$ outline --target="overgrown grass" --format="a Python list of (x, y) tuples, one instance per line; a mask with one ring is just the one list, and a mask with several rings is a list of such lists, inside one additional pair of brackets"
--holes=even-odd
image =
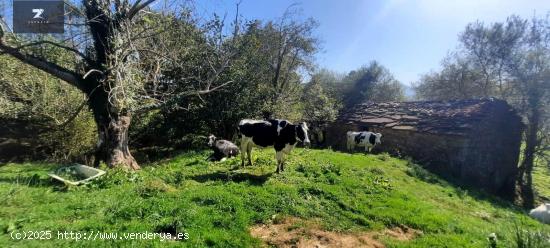
[[(10, 164), (0, 167), (0, 247), (97, 247), (124, 246), (151, 247), (178, 246), (253, 247), (261, 245), (260, 241), (250, 236), (249, 228), (258, 223), (267, 223), (281, 216), (295, 216), (300, 218), (321, 220), (324, 229), (345, 232), (356, 232), (376, 230), (402, 225), (421, 230), (424, 234), (412, 241), (399, 241), (384, 237), (383, 242), (390, 247), (488, 247), (488, 234), (496, 232), (499, 247), (513, 247), (516, 241), (516, 223), (521, 223), (521, 229), (530, 232), (550, 233), (550, 228), (526, 217), (524, 213), (510, 205), (479, 193), (456, 188), (412, 163), (385, 155), (346, 154), (327, 150), (311, 150), (297, 149), (291, 153), (284, 174), (276, 174), (273, 150), (254, 150), (255, 166), (242, 169), (238, 158), (221, 163), (212, 163), (205, 160), (209, 152), (189, 152), (155, 164), (145, 165), (141, 171), (134, 173), (112, 170), (100, 179), (87, 186), (69, 187), (52, 182), (46, 174), (58, 165), (46, 164)], [(57, 231), (104, 232), (166, 232), (170, 233), (187, 232), (190, 239), (183, 241), (137, 240), (77, 241), (57, 238)], [(10, 232), (52, 230), (54, 234), (51, 240), (14, 240), (10, 238)]]

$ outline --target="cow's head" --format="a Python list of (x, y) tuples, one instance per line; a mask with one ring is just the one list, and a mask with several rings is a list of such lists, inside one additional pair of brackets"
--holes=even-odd
[(380, 133), (374, 133), (375, 137), (376, 137), (375, 140), (375, 145), (377, 145), (381, 144), (381, 140), (382, 134)]
[(211, 134), (208, 138), (208, 146), (212, 147), (213, 146), (214, 146), (216, 140), (216, 136), (215, 136)]
[(305, 146), (309, 146), (310, 145), (310, 141), (308, 135), (308, 128), (306, 123), (305, 122), (299, 123), (301, 124), (296, 125), (296, 131), (297, 137)]

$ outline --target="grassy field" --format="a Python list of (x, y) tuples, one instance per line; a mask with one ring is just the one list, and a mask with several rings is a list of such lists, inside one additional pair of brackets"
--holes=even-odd
[[(550, 226), (537, 223), (512, 206), (477, 192), (464, 190), (450, 185), (412, 163), (385, 155), (348, 154), (323, 150), (296, 149), (290, 157), (284, 174), (276, 174), (273, 150), (255, 150), (254, 159), (256, 163), (255, 167), (238, 168), (239, 159), (216, 163), (204, 161), (209, 152), (190, 152), (153, 164), (144, 165), (142, 170), (136, 173), (110, 170), (105, 176), (89, 185), (77, 187), (66, 187), (50, 180), (46, 173), (58, 166), (50, 164), (8, 164), (0, 167), (0, 247), (108, 247), (112, 246), (133, 247), (177, 247), (181, 246), (250, 247), (262, 246), (262, 240), (252, 237), (249, 230), (255, 225), (275, 223), (286, 218), (313, 220), (326, 232), (349, 234), (381, 231), (394, 227), (405, 226), (423, 233), (410, 240), (400, 240), (382, 234), (376, 238), (388, 247), (488, 247), (487, 235), (497, 233), (499, 247), (514, 247), (516, 228), (550, 234)], [(74, 240), (58, 238), (58, 231), (127, 233), (138, 232), (188, 233), (188, 239), (179, 241), (167, 240)], [(53, 231), (50, 240), (14, 240), (10, 237), (14, 232), (43, 231)]]

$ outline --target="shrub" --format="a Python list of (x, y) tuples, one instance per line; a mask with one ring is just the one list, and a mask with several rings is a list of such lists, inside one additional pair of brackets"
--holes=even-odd
[(439, 183), (439, 179), (434, 175), (425, 169), (418, 165), (413, 163), (408, 163), (409, 168), (407, 169), (406, 174), (412, 177), (414, 177), (426, 182), (431, 183)]
[(515, 223), (513, 233), (513, 239), (515, 247), (520, 248), (541, 248), (548, 247), (548, 244), (550, 244), (550, 234), (539, 231), (525, 229), (522, 225)]
[(51, 160), (62, 162), (76, 161), (87, 164), (91, 164), (92, 163), (90, 154), (94, 151), (97, 138), (97, 131), (96, 126), (90, 111), (82, 111), (75, 119), (63, 126), (56, 127), (56, 126), (43, 133), (39, 134), (38, 139), (39, 149), (40, 149), (39, 153), (42, 153)]
[(382, 153), (378, 155), (377, 156), (378, 159), (382, 161), (387, 161), (391, 159), (391, 157), (387, 152), (383, 152), (385, 153)]

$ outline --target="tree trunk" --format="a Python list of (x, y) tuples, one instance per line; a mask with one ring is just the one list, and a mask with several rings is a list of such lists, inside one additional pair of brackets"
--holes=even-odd
[(127, 113), (119, 113), (108, 111), (113, 109), (108, 100), (108, 93), (99, 90), (90, 97), (90, 106), (93, 112), (95, 121), (98, 129), (98, 141), (94, 165), (97, 167), (100, 161), (105, 161), (109, 167), (120, 167), (135, 170), (141, 169), (140, 167), (130, 152), (128, 144), (129, 139), (128, 134), (131, 121), (131, 114)]
[(519, 184), (520, 184), (523, 203), (523, 207), (527, 209), (532, 209), (534, 206), (534, 195), (532, 181), (532, 175), (534, 159), (534, 149), (530, 148), (529, 141), (527, 141), (526, 148), (524, 152), (524, 159), (521, 166), (520, 175), (521, 178)]
[(526, 137), (526, 146), (524, 152), (524, 158), (521, 165), (520, 170), (520, 177), (519, 184), (521, 188), (521, 192), (523, 201), (523, 207), (527, 209), (532, 209), (534, 206), (534, 195), (532, 181), (532, 175), (534, 164), (535, 155), (536, 149), (538, 145), (538, 140), (537, 133), (539, 129), (540, 112), (535, 108), (534, 108), (529, 119)]
[(131, 155), (128, 144), (128, 133), (131, 120), (131, 116), (129, 114), (112, 116), (111, 116), (107, 122), (98, 124), (99, 149), (97, 150), (103, 153), (98, 155), (111, 167), (125, 167), (134, 170), (141, 169), (132, 155)]

